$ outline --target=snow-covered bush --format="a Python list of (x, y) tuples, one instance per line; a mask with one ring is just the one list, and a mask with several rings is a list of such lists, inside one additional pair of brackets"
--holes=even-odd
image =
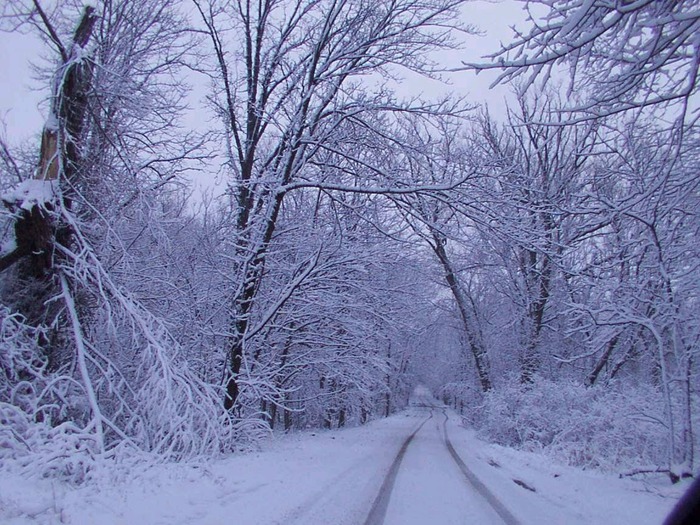
[(29, 474), (56, 475), (78, 482), (83, 480), (96, 452), (94, 436), (90, 428), (85, 428), (79, 398), (75, 393), (79, 386), (73, 378), (63, 374), (46, 372), (46, 361), (37, 343), (42, 331), (27, 325), (20, 315), (11, 313), (4, 307), (0, 307), (0, 466), (5, 467), (11, 464)]
[[(94, 467), (98, 458), (106, 454), (113, 455), (115, 449), (150, 451), (168, 444), (169, 452), (188, 457), (201, 451), (203, 442), (210, 443), (212, 438), (195, 433), (187, 436), (176, 431), (194, 419), (182, 413), (173, 413), (172, 406), (189, 406), (181, 403), (168, 402), (157, 390), (167, 390), (173, 395), (186, 395), (188, 389), (182, 387), (182, 377), (166, 377), (177, 372), (164, 363), (159, 376), (140, 385), (128, 385), (120, 380), (116, 369), (108, 365), (101, 370), (97, 352), (91, 355), (86, 377), (68, 370), (51, 372), (47, 370), (47, 363), (39, 344), (40, 330), (28, 326), (20, 315), (11, 313), (3, 306), (0, 310), (0, 467), (18, 469), (30, 476), (57, 476), (73, 482), (82, 482)], [(97, 393), (95, 410), (86, 398), (89, 390)], [(127, 403), (124, 394), (128, 390), (133, 391), (135, 403)], [(189, 410), (195, 407), (196, 412), (207, 412), (201, 403), (191, 403)], [(162, 420), (166, 417), (171, 418), (167, 425)], [(198, 394), (202, 398), (207, 396), (206, 391)], [(143, 370), (153, 372), (152, 365)], [(150, 403), (143, 401), (151, 395)], [(153, 407), (159, 406), (157, 414)]]
[[(180, 347), (163, 324), (114, 284), (74, 222), (78, 253), (63, 249), (67, 261), (56, 271), (60, 287), (53, 301), (62, 307), (52, 326), (60, 326), (64, 337), (60, 342), (60, 354), (67, 357), (61, 368), (49, 367), (41, 335), (52, 331), (51, 326), (33, 327), (21, 316), (4, 306), (0, 307), (0, 467), (19, 469), (27, 476), (56, 476), (78, 483), (84, 481), (105, 458), (138, 456), (142, 464), (171, 460), (185, 460), (214, 455), (246, 443), (246, 434), (252, 431), (247, 423), (235, 420), (223, 409), (221, 389), (198, 378), (182, 357)], [(75, 301), (94, 305), (89, 313)]]
[(663, 424), (663, 404), (660, 394), (650, 387), (615, 386), (587, 388), (580, 384), (568, 381), (554, 381), (539, 376), (533, 384), (523, 384), (513, 380), (486, 394), (483, 404), (468, 416), (485, 437), (500, 444), (532, 451), (542, 451), (573, 466), (618, 471), (653, 465), (663, 465), (668, 455), (666, 448), (666, 429)]

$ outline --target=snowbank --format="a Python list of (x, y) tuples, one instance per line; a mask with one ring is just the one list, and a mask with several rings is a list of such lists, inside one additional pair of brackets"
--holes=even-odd
[[(179, 523), (257, 525), (283, 523), (348, 525), (362, 523), (402, 441), (425, 416), (425, 409), (415, 409), (359, 428), (278, 436), (266, 442), (260, 451), (238, 455), (204, 465), (159, 465), (144, 471), (135, 466), (127, 475), (116, 478), (106, 475), (94, 483), (79, 487), (43, 479), (26, 480), (7, 472), (0, 476), (0, 522), (14, 525), (54, 523), (59, 522), (90, 525)], [(540, 455), (488, 444), (476, 438), (474, 432), (461, 427), (457, 416), (451, 416), (449, 427), (450, 437), (459, 454), (480, 479), (506, 504), (523, 524), (659, 524), (683, 491), (684, 486), (672, 486), (662, 475), (646, 481), (623, 479), (564, 466)]]

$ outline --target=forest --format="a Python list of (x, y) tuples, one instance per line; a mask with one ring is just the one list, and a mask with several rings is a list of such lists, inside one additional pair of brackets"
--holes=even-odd
[[(700, 12), (697, 0), (530, 0), (517, 3), (527, 16), (526, 27), (478, 63), (461, 62), (465, 94), (470, 73), (493, 71), (513, 95), (501, 118), (459, 92), (438, 97), (406, 96), (399, 88), (404, 77), (442, 78), (441, 53), (457, 53), (478, 29), (466, 0), (15, 0), (0, 3), (0, 29), (41, 39), (44, 55), (35, 57), (37, 88), (46, 91), (45, 124), (28, 143), (0, 136), (1, 233), (0, 272), (0, 464), (23, 473), (84, 483), (100, 465), (189, 461), (249, 449), (270, 433), (360, 425), (403, 409), (415, 385), (424, 384), (491, 442), (550, 455), (568, 464), (632, 477), (656, 471), (676, 482), (697, 472), (700, 416), (700, 98)], [(216, 179), (215, 191), (193, 191), (197, 177)], [(194, 113), (206, 126), (188, 126)], [(194, 83), (203, 94), (191, 104)]]

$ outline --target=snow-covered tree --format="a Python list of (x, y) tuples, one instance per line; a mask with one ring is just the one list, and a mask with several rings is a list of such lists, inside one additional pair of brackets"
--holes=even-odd
[(230, 334), (225, 349), (230, 363), (225, 406), (229, 409), (235, 406), (240, 390), (239, 380), (253, 312), (265, 272), (266, 261), (284, 199), (293, 190), (305, 187), (334, 188), (331, 176), (351, 169), (364, 187), (390, 188), (402, 184), (376, 164), (379, 148), (392, 148), (392, 113), (411, 111), (429, 114), (442, 108), (398, 101), (380, 79), (398, 68), (427, 73), (432, 69), (425, 53), (450, 45), (459, 0), (402, 1), (394, 2), (275, 0), (227, 3), (216, 1), (195, 1), (214, 55), (211, 74), (214, 87), (212, 101), (220, 120), (232, 213), (231, 241), (235, 247), (231, 271), (238, 288), (229, 300)]
[[(182, 358), (180, 347), (165, 324), (129, 293), (128, 270), (134, 267), (134, 252), (125, 240), (151, 199), (161, 198), (166, 183), (174, 178), (192, 150), (186, 138), (178, 138), (173, 127), (184, 96), (176, 72), (181, 63), (183, 30), (174, 1), (143, 3), (108, 1), (86, 7), (75, 30), (65, 20), (81, 12), (70, 5), (51, 5), (46, 11), (40, 2), (12, 4), (13, 20), (38, 28), (57, 58), (50, 76), (50, 102), (36, 169), (20, 174), (26, 181), (3, 197), (11, 213), (3, 217), (8, 225), (2, 277), (2, 295), (8, 325), (25, 325), (18, 333), (34, 338), (34, 345), (24, 345), (4, 377), (3, 390), (25, 392), (23, 404), (3, 396), (2, 412), (16, 422), (23, 418), (22, 432), (12, 431), (8, 442), (18, 442), (19, 461), (42, 472), (58, 472), (81, 480), (96, 460), (118, 447), (161, 452), (162, 456), (180, 457), (226, 448), (225, 438), (234, 428), (223, 425), (227, 415), (212, 402), (219, 394), (190, 371)], [(183, 431), (183, 425), (197, 425), (198, 432)]]

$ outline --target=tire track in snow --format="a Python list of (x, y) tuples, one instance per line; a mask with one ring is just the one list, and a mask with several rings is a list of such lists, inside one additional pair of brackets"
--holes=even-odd
[(376, 498), (374, 501), (368, 516), (363, 525), (382, 525), (386, 514), (391, 495), (401, 463), (408, 447), (415, 436), (429, 420), (433, 418), (433, 411), (431, 406), (431, 413), (403, 443), (388, 472)]
[[(442, 424), (443, 443), (470, 487), (487, 502), (506, 525), (520, 525), (519, 521), (503, 504), (477, 477), (467, 466), (455, 449), (449, 438), (447, 430), (447, 424), (449, 417), (445, 408), (432, 405), (428, 400), (424, 400), (419, 406), (431, 409), (430, 416), (426, 418), (404, 442), (395, 459), (386, 477), (374, 502), (364, 525), (383, 525), (394, 485), (403, 459), (410, 443), (427, 422), (434, 417), (434, 409), (440, 410), (445, 419)], [(440, 423), (436, 421), (438, 428), (438, 433)]]
[(449, 418), (445, 408), (441, 409), (445, 419), (443, 423), (443, 431), (444, 443), (450, 454), (464, 476), (469, 485), (486, 500), (504, 522), (507, 525), (520, 525), (520, 522), (515, 517), (501, 502), (478, 478), (467, 466), (454, 448), (449, 438), (447, 430), (447, 422)]

